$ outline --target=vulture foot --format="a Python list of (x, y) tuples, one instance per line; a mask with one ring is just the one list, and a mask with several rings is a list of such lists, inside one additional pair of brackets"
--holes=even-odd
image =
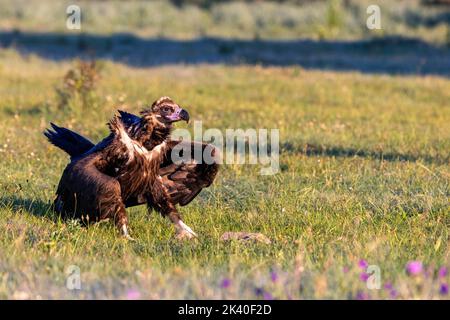
[(121, 231), (123, 238), (130, 241), (135, 241), (135, 239), (130, 236), (128, 232), (127, 226), (125, 225), (123, 225)]
[(180, 219), (176, 225), (175, 224), (176, 232), (176, 238), (179, 240), (189, 240), (194, 239), (198, 237), (196, 233), (188, 226), (183, 222)]

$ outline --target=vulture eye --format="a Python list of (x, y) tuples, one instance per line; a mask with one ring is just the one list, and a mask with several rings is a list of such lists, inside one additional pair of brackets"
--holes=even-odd
[(170, 107), (166, 106), (163, 106), (162, 109), (163, 112), (169, 112), (170, 111)]

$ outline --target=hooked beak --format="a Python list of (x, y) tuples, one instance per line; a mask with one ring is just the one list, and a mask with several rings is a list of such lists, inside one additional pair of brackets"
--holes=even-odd
[(181, 108), (180, 114), (180, 118), (185, 121), (187, 122), (185, 123), (189, 123), (189, 118), (190, 120), (189, 114), (186, 110), (182, 109)]
[(182, 120), (186, 121), (188, 124), (189, 120), (189, 113), (185, 110), (178, 106), (174, 113), (169, 116), (168, 119), (172, 122), (174, 122)]

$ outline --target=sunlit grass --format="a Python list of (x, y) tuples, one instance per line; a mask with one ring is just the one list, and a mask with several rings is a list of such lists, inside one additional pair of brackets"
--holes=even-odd
[[(441, 286), (448, 283), (449, 275), (438, 276), (439, 267), (449, 265), (450, 125), (450, 80), (434, 77), (397, 77), (306, 71), (299, 68), (277, 68), (213, 66), (171, 66), (148, 69), (133, 69), (105, 61), (94, 97), (95, 107), (84, 110), (76, 102), (69, 108), (59, 108), (55, 91), (66, 71), (75, 65), (73, 61), (54, 63), (32, 57), (24, 58), (11, 51), (0, 51), (0, 231), (0, 298), (277, 298), (281, 299), (344, 298), (445, 298)], [(214, 185), (181, 211), (186, 221), (200, 236), (196, 243), (179, 243), (174, 238), (174, 230), (167, 220), (141, 207), (128, 210), (134, 242), (125, 242), (110, 223), (85, 229), (74, 222), (59, 221), (49, 209), (59, 177), (68, 160), (64, 154), (46, 142), (42, 133), (50, 121), (72, 128), (97, 141), (107, 133), (106, 122), (117, 108), (135, 112), (162, 95), (168, 95), (188, 109), (194, 121), (200, 119), (207, 128), (279, 128), (282, 137), (281, 172), (274, 176), (260, 176), (258, 166), (223, 166)], [(272, 240), (272, 244), (223, 243), (218, 239), (226, 231), (262, 232)], [(360, 259), (380, 267), (382, 283), (381, 290), (368, 290), (361, 276)], [(82, 291), (71, 291), (66, 288), (66, 268), (75, 264), (81, 269)], [(425, 267), (418, 276), (410, 276), (405, 271), (405, 265), (412, 260), (422, 261)]]

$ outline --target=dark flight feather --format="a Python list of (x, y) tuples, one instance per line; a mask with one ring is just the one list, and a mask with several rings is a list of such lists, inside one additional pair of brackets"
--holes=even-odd
[(137, 116), (133, 114), (120, 110), (118, 110), (119, 114), (120, 114), (120, 118), (124, 125), (126, 129), (128, 129), (134, 125), (138, 124), (140, 121), (140, 117)]
[(51, 122), (52, 129), (47, 129), (44, 134), (52, 144), (61, 149), (70, 155), (71, 157), (79, 155), (85, 152), (95, 145), (87, 139), (80, 135), (68, 129), (58, 126)]

